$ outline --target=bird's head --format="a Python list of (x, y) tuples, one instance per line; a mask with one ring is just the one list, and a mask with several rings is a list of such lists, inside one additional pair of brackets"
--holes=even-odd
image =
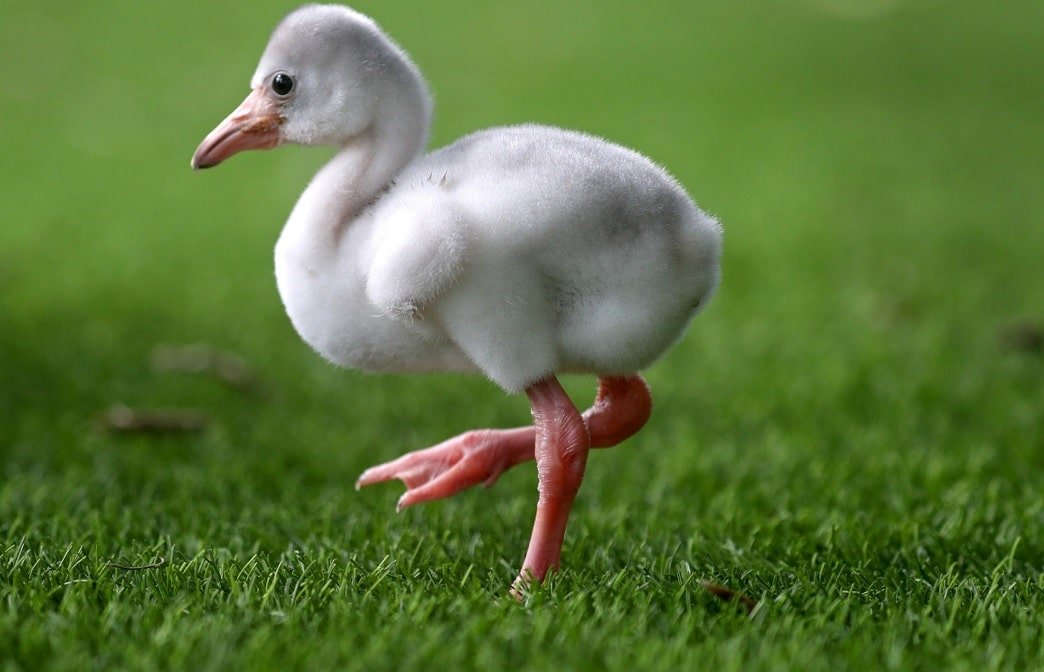
[(346, 7), (331, 5), (306, 5), (289, 14), (274, 30), (251, 80), (252, 91), (242, 103), (204, 139), (194, 154), (191, 164), (194, 169), (213, 167), (238, 152), (250, 149), (269, 149), (286, 143), (304, 145), (343, 145), (370, 129), (379, 118), (394, 110), (381, 109), (397, 100), (402, 90), (417, 89), (423, 110), (428, 111), (427, 93), (416, 69), (402, 51), (384, 35), (371, 19)]

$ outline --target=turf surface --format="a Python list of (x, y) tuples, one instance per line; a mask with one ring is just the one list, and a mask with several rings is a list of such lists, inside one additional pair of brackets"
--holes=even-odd
[[(520, 606), (504, 597), (525, 550), (535, 500), (533, 468), (520, 467), (495, 486), (396, 515), (397, 485), (356, 492), (350, 486), (362, 468), (475, 426), (513, 426), (527, 421), (527, 404), (474, 377), (369, 377), (331, 369), (299, 342), (283, 314), (271, 278), (271, 249), (283, 219), (324, 152), (291, 149), (242, 156), (205, 175), (192, 175), (187, 162), (198, 140), (239, 101), (270, 28), (288, 7), (275, 4), (16, 2), (0, 24), (3, 220), (0, 239), (0, 663), (2, 669), (942, 669), (1038, 669), (1044, 666), (1044, 363), (1039, 342), (1044, 303), (1044, 41), (1044, 5), (1036, 1), (833, 0), (665, 2), (360, 2), (410, 51), (432, 81), (437, 98), (435, 145), (484, 126), (532, 120), (583, 129), (635, 147), (669, 167), (726, 226), (725, 280), (720, 293), (682, 343), (647, 373), (657, 405), (648, 428), (623, 446), (593, 455), (565, 546), (566, 569)], [(240, 355), (257, 380), (244, 389), (207, 375), (160, 372), (149, 363), (157, 345), (198, 343)], [(210, 419), (201, 433), (126, 435), (106, 431), (102, 417), (117, 402), (137, 408), (195, 408)], [(760, 602), (752, 616), (708, 594), (701, 580), (729, 587)], [(582, 405), (593, 395), (592, 380), (569, 379), (567, 387)]]

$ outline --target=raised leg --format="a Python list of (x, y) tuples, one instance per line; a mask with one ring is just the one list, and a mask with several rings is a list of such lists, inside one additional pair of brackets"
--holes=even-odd
[(584, 420), (588, 427), (593, 448), (604, 448), (613, 447), (636, 433), (644, 426), (650, 417), (652, 405), (649, 387), (639, 375), (625, 377), (601, 377), (595, 402), (583, 415)]
[[(420, 503), (447, 497), (478, 484), (492, 486), (503, 472), (520, 463), (534, 459), (536, 427), (531, 426), (505, 430), (476, 430), (465, 433), (432, 447), (410, 453), (390, 462), (366, 470), (357, 481), (356, 488), (399, 478), (406, 486), (408, 491), (399, 499), (398, 510)], [(648, 387), (640, 376), (600, 378), (597, 396), (593, 405), (581, 416), (588, 427), (592, 448), (612, 447), (634, 434), (646, 423), (651, 411), (651, 400)]]

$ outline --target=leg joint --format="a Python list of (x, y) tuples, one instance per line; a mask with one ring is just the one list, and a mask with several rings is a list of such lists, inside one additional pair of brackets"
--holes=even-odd
[(609, 447), (614, 446), (633, 435), (645, 425), (651, 414), (652, 404), (649, 388), (643, 379), (637, 376), (618, 378), (605, 377), (600, 379), (598, 392), (594, 405), (583, 415), (590, 433), (592, 447)]

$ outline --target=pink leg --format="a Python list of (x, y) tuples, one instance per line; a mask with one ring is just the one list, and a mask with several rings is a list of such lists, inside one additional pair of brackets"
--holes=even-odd
[(460, 435), (433, 447), (407, 454), (391, 462), (368, 469), (358, 478), (357, 487), (394, 479), (401, 479), (408, 489), (399, 501), (397, 509), (449, 496), (479, 483), (491, 486), (503, 471), (530, 459), (537, 459), (539, 494), (536, 518), (522, 569), (514, 584), (513, 593), (517, 596), (529, 581), (543, 581), (549, 571), (557, 569), (569, 513), (583, 477), (588, 449), (614, 446), (637, 432), (646, 423), (651, 411), (651, 400), (647, 384), (639, 377), (600, 377), (598, 393), (594, 405), (581, 416), (555, 377), (551, 377), (528, 388), (535, 426), (505, 430), (477, 430)]
[(551, 377), (528, 388), (536, 430), (535, 457), (537, 463), (539, 496), (535, 521), (522, 569), (515, 583), (516, 590), (532, 580), (542, 582), (549, 571), (559, 567), (562, 545), (569, 514), (583, 478), (591, 439), (586, 423), (555, 377)]
[(581, 417), (556, 379), (552, 377), (528, 389), (537, 433), (535, 449), (539, 482), (539, 496), (535, 523), (521, 572), (514, 583), (512, 593), (517, 596), (529, 581), (542, 582), (548, 573), (559, 568), (562, 545), (569, 514), (583, 478), (589, 447), (611, 447), (637, 432), (646, 422), (652, 409), (648, 388), (640, 377), (629, 378), (601, 378), (595, 404)]
[[(356, 488), (396, 479), (401, 480), (408, 489), (396, 505), (399, 510), (417, 504), (447, 497), (478, 484), (492, 486), (503, 472), (518, 464), (534, 459), (536, 427), (531, 426), (505, 430), (474, 430), (450, 439), (432, 447), (406, 454), (395, 460), (366, 470), (357, 481)], [(634, 434), (646, 423), (651, 410), (651, 401), (647, 384), (638, 376), (626, 377), (604, 377), (600, 379), (598, 392), (594, 405), (583, 414), (591, 439), (591, 448), (612, 447)]]
[(649, 387), (639, 375), (628, 377), (601, 377), (595, 403), (582, 415), (588, 427), (593, 448), (607, 448), (617, 445), (639, 431), (646, 423), (651, 413), (651, 399)]

